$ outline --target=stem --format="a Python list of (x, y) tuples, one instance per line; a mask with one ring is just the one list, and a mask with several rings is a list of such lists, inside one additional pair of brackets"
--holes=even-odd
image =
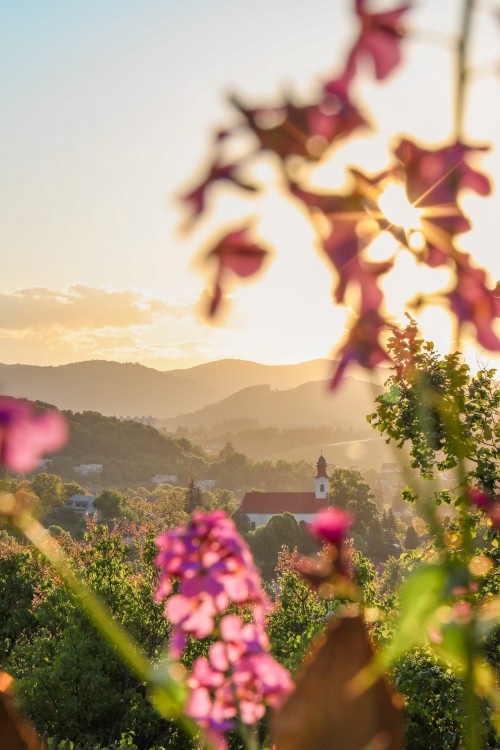
[(177, 720), (191, 737), (196, 737), (197, 731), (192, 721), (183, 714), (185, 699), (184, 684), (170, 674), (171, 662), (165, 661), (161, 666), (161, 670), (155, 670), (137, 642), (113, 617), (106, 605), (101, 601), (73, 571), (60, 545), (48, 534), (46, 529), (27, 512), (21, 512), (12, 516), (12, 524), (40, 551), (61, 577), (71, 592), (78, 598), (90, 619), (112, 648), (116, 650), (124, 662), (142, 683), (148, 686), (150, 699), (156, 709), (164, 718)]
[(129, 667), (141, 681), (149, 681), (149, 662), (138, 646), (119, 624), (112, 617), (106, 606), (101, 602), (73, 572), (60, 547), (48, 534), (45, 528), (28, 514), (22, 513), (14, 517), (14, 523), (25, 536), (44, 556), (61, 576), (68, 587), (83, 604), (90, 618), (109, 643), (118, 650), (123, 659)]
[(241, 735), (246, 747), (246, 750), (258, 750), (258, 746), (257, 741), (255, 734), (255, 725), (249, 726), (242, 723), (244, 722), (239, 722), (239, 726)]
[(468, 81), (468, 58), (469, 44), (471, 35), (472, 15), (474, 8), (475, 0), (464, 0), (460, 33), (457, 45), (456, 89), (454, 128), (455, 138), (457, 141), (461, 140), (463, 133), (463, 125), (465, 105), (466, 88)]
[(479, 705), (475, 690), (474, 662), (473, 658), (474, 648), (474, 625), (472, 621), (467, 626), (466, 640), (467, 646), (467, 658), (466, 671), (464, 677), (463, 711), (464, 719), (464, 728), (463, 745), (466, 750), (482, 750), (483, 746), (483, 734), (478, 710)]

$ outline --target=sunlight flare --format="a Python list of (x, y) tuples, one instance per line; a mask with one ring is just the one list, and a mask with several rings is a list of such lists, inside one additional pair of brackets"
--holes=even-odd
[(422, 214), (422, 210), (417, 208), (409, 202), (403, 186), (391, 182), (378, 198), (378, 204), (385, 217), (393, 224), (401, 227), (408, 232), (420, 227), (420, 221)]

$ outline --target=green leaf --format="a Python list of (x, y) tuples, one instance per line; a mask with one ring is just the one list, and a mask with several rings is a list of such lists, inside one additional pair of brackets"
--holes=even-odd
[(438, 656), (449, 664), (456, 670), (461, 672), (465, 672), (467, 668), (467, 660), (468, 656), (467, 641), (464, 628), (462, 625), (453, 622), (442, 628), (441, 626), (442, 642), (432, 644), (434, 650)]
[(447, 582), (449, 575), (448, 571), (443, 564), (435, 564), (420, 568), (410, 575), (403, 586), (400, 593), (400, 614), (391, 642), (382, 654), (382, 658), (385, 663), (392, 662), (409, 649), (423, 641), (426, 637), (428, 627), (432, 620), (437, 609), (443, 604), (448, 592)]

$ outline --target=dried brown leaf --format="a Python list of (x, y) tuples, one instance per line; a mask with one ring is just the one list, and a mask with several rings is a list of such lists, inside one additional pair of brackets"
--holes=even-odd
[(297, 686), (275, 718), (273, 732), (277, 750), (402, 750), (403, 743), (401, 699), (392, 691), (384, 678), (378, 678), (363, 692), (353, 690), (353, 679), (372, 661), (373, 651), (364, 622), (358, 612), (351, 607), (341, 616), (335, 617), (331, 622), (326, 633), (315, 641), (310, 655), (299, 672)]

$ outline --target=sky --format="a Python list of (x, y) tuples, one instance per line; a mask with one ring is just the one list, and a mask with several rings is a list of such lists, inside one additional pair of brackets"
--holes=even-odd
[[(344, 333), (350, 310), (331, 304), (332, 275), (314, 247), (312, 230), (301, 211), (283, 199), (269, 159), (260, 158), (255, 173), (266, 185), (266, 199), (246, 197), (241, 203), (233, 191), (213, 190), (209, 213), (190, 234), (183, 229), (187, 216), (178, 199), (202, 174), (214, 131), (233, 120), (226, 94), (236, 91), (246, 102), (273, 103), (285, 90), (305, 102), (319, 83), (339, 71), (356, 29), (349, 0), (209, 0), (90, 0), (73, 2), (25, 0), (13, 3), (0, 0), (0, 53), (3, 112), (0, 122), (0, 233), (2, 272), (0, 276), (0, 362), (52, 365), (89, 359), (136, 361), (160, 369), (184, 367), (227, 356), (278, 364), (329, 356)], [(429, 143), (440, 143), (450, 135), (453, 98), (453, 60), (447, 40), (458, 27), (460, 0), (421, 1), (411, 19), (416, 38), (405, 45), (405, 64), (381, 87), (367, 74), (361, 81), (358, 92), (375, 126), (372, 133), (352, 140), (315, 178), (319, 185), (341, 186), (348, 163), (369, 171), (383, 168), (387, 162), (387, 143), (399, 133), (407, 133)], [(233, 287), (228, 311), (218, 326), (204, 320), (201, 302), (211, 274), (199, 260), (208, 240), (251, 211), (259, 214), (258, 230), (275, 249), (260, 279)], [(481, 72), (470, 90), (466, 128), (469, 139), (497, 146), (481, 162), (497, 184), (500, 178), (500, 76), (488, 75), (488, 65), (499, 60), (500, 24), (485, 12), (478, 14), (473, 45), (473, 62)], [(485, 201), (468, 194), (462, 203), (474, 220), (474, 231), (462, 237), (461, 246), (488, 268), (492, 280), (500, 279), (500, 254), (497, 249), (498, 194)], [(419, 272), (405, 257), (390, 286), (390, 312), (398, 316)], [(432, 307), (423, 314), (424, 332), (445, 349), (451, 327), (444, 313)], [(421, 278), (428, 288), (446, 283), (446, 275), (436, 273)]]

